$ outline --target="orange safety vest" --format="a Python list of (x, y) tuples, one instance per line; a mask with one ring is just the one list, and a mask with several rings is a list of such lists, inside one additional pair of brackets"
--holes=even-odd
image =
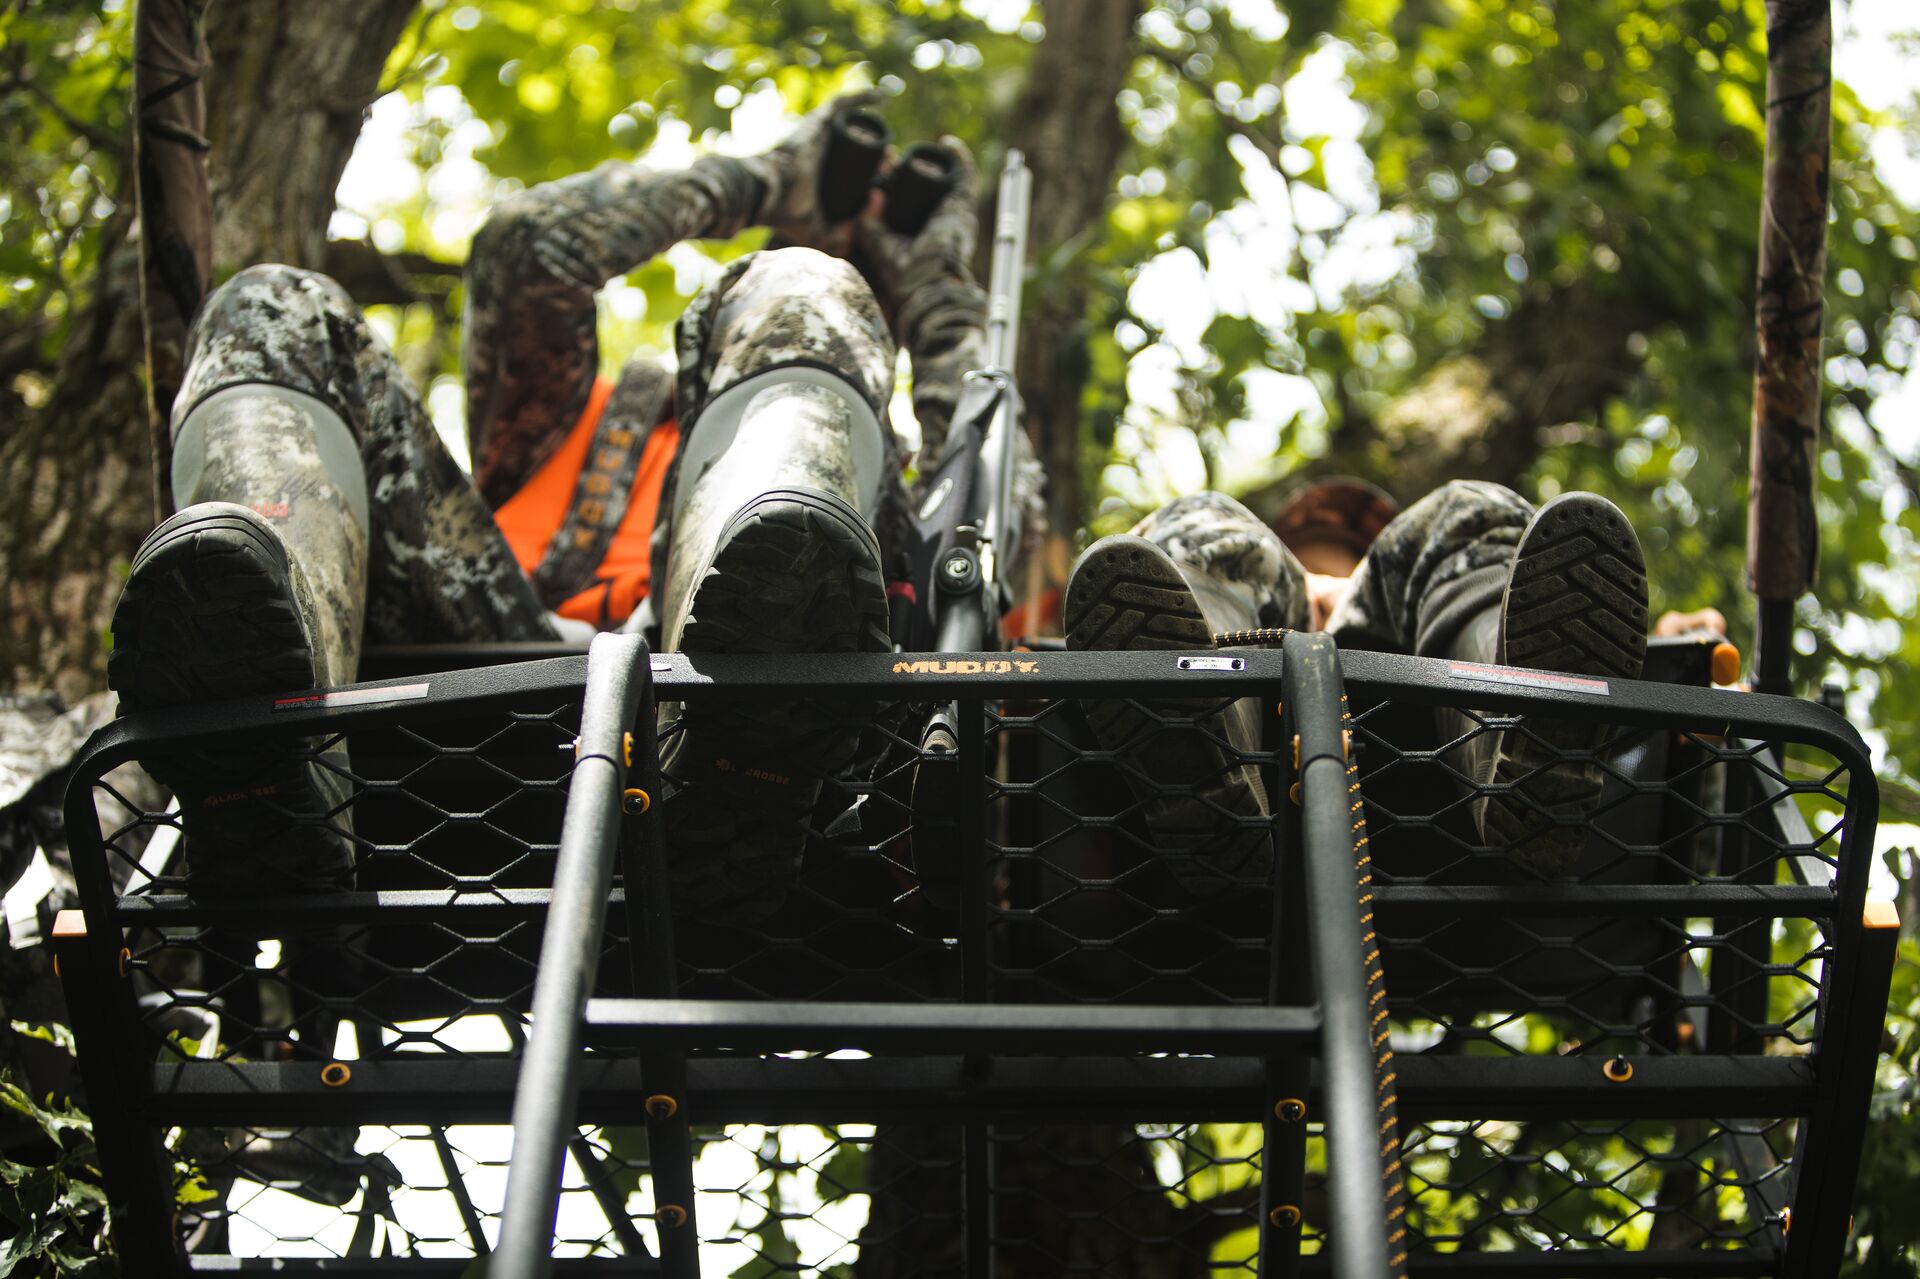
[[(626, 509), (590, 586), (556, 606), (555, 613), (609, 630), (621, 626), (649, 593), (651, 560), (650, 544), (666, 472), (678, 445), (678, 423), (671, 417), (651, 430), (636, 469)], [(559, 448), (494, 516), (522, 569), (531, 575), (541, 563), (572, 508), (613, 383), (601, 377), (595, 383), (586, 409)], [(598, 500), (588, 494), (582, 505)]]

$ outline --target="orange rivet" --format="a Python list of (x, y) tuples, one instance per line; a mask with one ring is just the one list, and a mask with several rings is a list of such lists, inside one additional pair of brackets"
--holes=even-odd
[(1779, 1223), (1782, 1234), (1784, 1235), (1790, 1232), (1792, 1213), (1791, 1207), (1783, 1207), (1779, 1214)]
[(1742, 656), (1738, 648), (1732, 644), (1724, 641), (1715, 645), (1710, 656), (1710, 671), (1712, 682), (1717, 685), (1730, 685), (1738, 682), (1742, 664)]
[(623, 793), (623, 808), (630, 815), (644, 814), (650, 807), (650, 797), (647, 792), (639, 788), (628, 788)]
[(678, 1107), (677, 1102), (673, 1097), (661, 1094), (648, 1097), (644, 1104), (646, 1112), (652, 1117), (658, 1120), (663, 1120), (673, 1117), (677, 1112)]
[(632, 764), (633, 735), (629, 732), (623, 735), (623, 758), (625, 767), (631, 768)]
[(55, 955), (52, 961), (52, 969), (54, 974), (58, 979), (61, 975), (59, 956)]
[(1628, 1081), (1633, 1077), (1634, 1069), (1631, 1063), (1623, 1056), (1615, 1056), (1603, 1065), (1603, 1074), (1610, 1082), (1623, 1083)]
[(1269, 1222), (1274, 1228), (1289, 1229), (1297, 1227), (1302, 1219), (1301, 1211), (1296, 1205), (1284, 1204), (1275, 1207), (1269, 1214)]
[(1302, 805), (1302, 790), (1301, 783), (1297, 782), (1292, 782), (1289, 788), (1288, 795), (1290, 802), (1297, 806)]
[(1299, 735), (1294, 735), (1291, 744), (1291, 751), (1292, 767), (1296, 770), (1300, 768), (1301, 742)]
[(662, 1224), (669, 1227), (678, 1227), (686, 1224), (687, 1216), (686, 1210), (679, 1205), (669, 1204), (660, 1207), (656, 1215), (658, 1221)]
[(124, 947), (119, 951), (118, 960), (118, 967), (119, 975), (125, 977), (128, 973), (131, 956), (130, 949)]
[(344, 1086), (351, 1080), (351, 1068), (344, 1063), (336, 1061), (323, 1066), (320, 1074), (321, 1082), (326, 1086), (336, 1088)]
[(1299, 1098), (1285, 1098), (1276, 1103), (1274, 1110), (1276, 1117), (1285, 1122), (1298, 1122), (1306, 1116), (1307, 1110), (1306, 1104)]

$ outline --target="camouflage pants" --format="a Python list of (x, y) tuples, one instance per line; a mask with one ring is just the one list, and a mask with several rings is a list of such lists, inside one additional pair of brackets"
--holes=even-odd
[[(348, 660), (334, 663), (337, 678), (351, 678), (360, 633), (382, 642), (486, 642), (553, 638), (552, 622), (476, 489), (442, 444), (414, 387), (343, 288), (324, 275), (275, 264), (245, 269), (207, 299), (193, 329), (173, 430), (216, 393), (251, 385), (287, 388), (318, 400), (347, 423), (365, 475), (368, 531), (364, 574), (316, 564), (307, 574), (321, 611), (336, 619)], [(796, 362), (829, 368), (847, 376), (884, 419), (893, 381), (894, 345), (870, 291), (848, 264), (807, 249), (752, 254), (731, 265), (718, 283), (695, 300), (680, 323), (678, 392), (683, 438), (697, 428), (699, 410), (711, 396), (762, 370)], [(302, 427), (264, 400), (244, 441), (211, 453), (192, 499), (234, 501), (260, 511), (279, 526), (291, 549), (339, 546), (338, 527), (303, 533), (306, 525), (339, 524), (352, 517), (321, 473), (315, 450), (293, 437)], [(899, 474), (899, 448), (889, 431), (891, 474)], [(670, 510), (674, 477), (670, 472), (661, 509)], [(551, 429), (563, 434), (574, 424), (557, 414)]]
[[(1386, 526), (1353, 573), (1346, 593), (1329, 618), (1327, 629), (1342, 645), (1430, 656), (1444, 652), (1471, 617), (1500, 604), (1508, 576), (1508, 564), (1534, 509), (1530, 503), (1503, 486), (1477, 481), (1453, 481), (1422, 498)], [(1186, 570), (1205, 574), (1245, 610), (1229, 625), (1305, 629), (1310, 623), (1304, 568), (1266, 524), (1232, 498), (1209, 492), (1178, 500), (1149, 515), (1133, 532), (1157, 545)]]

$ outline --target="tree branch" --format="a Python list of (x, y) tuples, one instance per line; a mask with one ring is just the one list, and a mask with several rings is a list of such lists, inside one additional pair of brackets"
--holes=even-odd
[(444, 301), (461, 278), (462, 267), (417, 253), (388, 254), (364, 240), (329, 240), (325, 247), (323, 270), (340, 283), (360, 306), (383, 305), (404, 305), (428, 301)]

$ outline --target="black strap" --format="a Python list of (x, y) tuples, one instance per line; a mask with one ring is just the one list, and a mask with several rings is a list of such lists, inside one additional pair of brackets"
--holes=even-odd
[(566, 516), (531, 579), (544, 606), (552, 609), (591, 585), (627, 512), (637, 470), (653, 432), (668, 419), (673, 379), (652, 360), (636, 359), (627, 364), (599, 419)]

